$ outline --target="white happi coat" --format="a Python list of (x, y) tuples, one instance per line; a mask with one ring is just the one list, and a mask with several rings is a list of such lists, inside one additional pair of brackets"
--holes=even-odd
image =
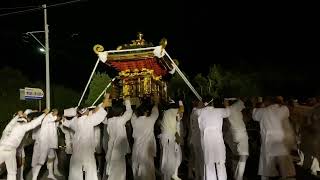
[(97, 154), (101, 154), (102, 153), (102, 149), (101, 136), (101, 130), (99, 125), (94, 127), (95, 138), (95, 142), (96, 146), (95, 151)]
[(233, 142), (231, 142), (237, 144), (237, 153), (239, 153), (239, 155), (249, 155), (248, 148), (248, 137), (245, 124), (243, 120), (243, 116), (242, 111), (245, 107), (243, 101), (239, 100), (238, 101), (231, 105), (230, 108), (230, 115), (228, 118), (229, 121), (231, 126), (230, 128), (230, 132), (232, 136)]
[(40, 125), (42, 121), (45, 116), (45, 114), (42, 115), (36, 118), (30, 122), (26, 123), (18, 123), (12, 128), (10, 133), (5, 136), (2, 136), (0, 142), (0, 146), (5, 146), (10, 149), (14, 149), (18, 148), (26, 132), (30, 131), (30, 130), (35, 128)]
[[(17, 116), (14, 117), (5, 128), (2, 133), (2, 137), (10, 135), (10, 134), (12, 130), (19, 122), (17, 121), (19, 118), (18, 114)], [(23, 140), (25, 140), (25, 138), (24, 138), (21, 143), (17, 149), (17, 156), (20, 157), (24, 158), (25, 156), (24, 147)], [(0, 143), (1, 145), (1, 141)]]
[[(11, 135), (10, 134), (12, 130), (19, 122), (17, 121), (19, 117), (18, 115), (14, 117), (5, 128), (2, 134), (3, 138), (5, 136)], [(24, 149), (25, 145), (25, 142), (27, 138), (26, 134), (25, 136), (17, 149), (17, 151), (16, 156), (21, 158), (25, 158), (25, 153)], [(1, 145), (1, 141), (0, 143)]]
[(161, 172), (164, 174), (165, 178), (171, 178), (175, 171), (177, 161), (176, 150), (177, 146), (175, 135), (177, 132), (177, 124), (178, 108), (173, 108), (166, 110), (163, 115), (163, 119), (161, 123), (161, 133), (159, 136), (161, 143), (162, 149), (161, 168)]
[(246, 127), (243, 120), (243, 115), (241, 111), (245, 108), (244, 103), (240, 100), (236, 101), (234, 104), (230, 106), (230, 116), (228, 118), (231, 125), (231, 128), (232, 132), (241, 131), (246, 130)]
[(125, 112), (122, 116), (109, 118), (105, 119), (103, 123), (107, 125), (107, 129), (109, 137), (108, 144), (108, 149), (106, 155), (106, 160), (107, 164), (106, 173), (109, 177), (108, 180), (121, 180), (125, 179), (126, 175), (126, 170), (125, 155), (130, 152), (130, 147), (128, 142), (125, 124), (130, 120), (132, 116), (132, 112), (130, 100), (125, 100), (126, 111)]
[(223, 118), (227, 118), (230, 114), (230, 109), (228, 108), (215, 108), (211, 106), (209, 106), (199, 110), (199, 115), (198, 119), (200, 131), (201, 131), (201, 142), (206, 166), (213, 167), (214, 163), (224, 163), (226, 157), (225, 146), (222, 132)]
[(12, 130), (18, 122), (17, 121), (19, 117), (19, 115), (16, 115), (8, 124), (5, 128), (2, 133), (2, 137), (7, 136), (11, 133)]
[(159, 115), (158, 107), (154, 106), (151, 113), (150, 117), (144, 116), (136, 117), (135, 113), (131, 119), (131, 123), (133, 128), (133, 135), (134, 141), (132, 153), (132, 166), (134, 177), (143, 180), (155, 180), (154, 157), (156, 157), (156, 142), (154, 134), (154, 125)]
[(86, 173), (86, 179), (98, 180), (97, 174), (96, 161), (94, 156), (95, 148), (95, 140), (94, 127), (101, 123), (104, 120), (107, 113), (102, 107), (98, 111), (90, 115), (84, 115), (80, 117), (74, 117), (72, 120), (63, 122), (63, 125), (70, 128), (75, 132), (72, 143), (73, 147), (73, 150), (70, 162), (70, 167), (69, 180), (79, 180), (83, 179), (82, 171), (84, 170)]
[(290, 151), (288, 147), (288, 142), (289, 144), (292, 138), (292, 133), (287, 133), (286, 128), (289, 123), (289, 111), (287, 107), (276, 104), (267, 107), (261, 108), (254, 108), (252, 116), (255, 121), (259, 121), (260, 125), (261, 135), (261, 149), (259, 165), (259, 175), (267, 176), (276, 175), (276, 172), (270, 172), (270, 162), (276, 156), (284, 156), (289, 155)]
[(35, 140), (36, 140), (34, 145), (32, 161), (32, 167), (34, 167), (37, 165), (43, 165), (48, 157), (48, 153), (50, 149), (57, 149), (58, 147), (58, 138), (57, 129), (58, 123), (56, 122), (57, 116), (53, 116), (51, 112), (44, 118), (40, 129), (39, 130)]

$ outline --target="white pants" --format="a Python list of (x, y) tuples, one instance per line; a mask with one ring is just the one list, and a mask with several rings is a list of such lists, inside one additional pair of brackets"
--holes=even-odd
[(116, 160), (111, 160), (110, 165), (111, 166), (107, 167), (107, 174), (109, 175), (108, 180), (125, 180), (126, 178), (126, 161), (124, 156), (123, 158), (119, 158)]
[(132, 158), (132, 168), (134, 179), (135, 180), (156, 180), (154, 162), (154, 158), (152, 154), (150, 153), (148, 154), (143, 154), (146, 156), (138, 157), (141, 159), (137, 160), (134, 158)]
[(85, 180), (98, 180), (96, 163), (94, 155), (92, 153), (92, 157), (85, 162), (85, 164), (81, 162), (81, 160), (77, 158), (74, 157), (74, 155), (72, 155), (70, 161), (70, 165), (69, 180), (83, 180), (83, 171), (85, 171)]
[(4, 161), (5, 162), (8, 174), (7, 176), (7, 180), (16, 180), (17, 169), (16, 156), (16, 150), (14, 149), (8, 149), (1, 146), (0, 147), (0, 163), (1, 165)]
[(156, 180), (155, 174), (155, 170), (154, 165), (152, 160), (152, 163), (138, 164), (137, 164), (133, 162), (133, 166), (139, 166), (139, 169), (134, 167), (133, 168), (133, 172), (134, 180)]
[(182, 152), (181, 147), (180, 145), (176, 143), (175, 146), (175, 152), (176, 158), (175, 171), (174, 175), (178, 176), (178, 170), (182, 161)]
[(44, 165), (47, 159), (54, 159), (56, 157), (55, 150), (56, 149), (49, 148), (41, 149), (40, 147), (40, 143), (36, 142), (34, 145), (32, 159), (32, 167), (34, 167), (40, 165)]
[(173, 175), (174, 175), (176, 166), (178, 161), (177, 159), (176, 148), (176, 143), (173, 137), (167, 136), (163, 135), (165, 136), (161, 136), (161, 152), (162, 150), (161, 157), (161, 171), (163, 175), (164, 178), (162, 179), (166, 180), (170, 180)]
[(225, 163), (215, 163), (214, 166), (211, 166), (205, 165), (204, 172), (204, 180), (227, 180), (227, 175), (226, 170)]

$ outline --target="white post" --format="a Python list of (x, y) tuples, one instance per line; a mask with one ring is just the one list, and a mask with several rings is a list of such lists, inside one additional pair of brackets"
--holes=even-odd
[(46, 62), (46, 108), (50, 110), (50, 77), (49, 60), (49, 30), (47, 22), (47, 12), (46, 5), (45, 3), (42, 7), (44, 8), (44, 19), (45, 37), (45, 44)]
[(96, 69), (99, 63), (100, 59), (98, 58), (94, 68), (89, 79), (82, 95), (78, 103), (78, 105), (79, 107), (81, 103), (85, 94), (90, 83)]

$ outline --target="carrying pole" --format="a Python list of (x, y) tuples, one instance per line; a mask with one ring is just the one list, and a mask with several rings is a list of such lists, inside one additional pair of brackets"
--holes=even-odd
[(116, 78), (113, 78), (109, 83), (107, 86), (101, 93), (91, 106), (94, 106), (100, 98), (104, 95), (107, 90), (111, 85), (112, 83)]
[(88, 81), (86, 86), (80, 99), (78, 103), (78, 107), (79, 107), (82, 101), (85, 94), (90, 83), (96, 69), (99, 63), (100, 59), (98, 58), (93, 70)]
[(187, 78), (185, 76), (181, 71), (178, 66), (177, 66), (173, 60), (165, 50), (165, 53), (172, 63), (173, 66), (176, 70), (180, 76), (188, 86), (195, 95), (201, 102), (202, 100), (202, 99), (200, 95), (198, 93), (194, 88)]

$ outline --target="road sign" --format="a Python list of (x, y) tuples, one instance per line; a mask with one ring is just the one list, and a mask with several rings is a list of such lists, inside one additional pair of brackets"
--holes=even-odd
[(43, 98), (44, 96), (44, 91), (43, 93), (42, 89), (36, 88), (29, 88), (27, 87), (23, 89), (20, 89), (20, 100), (27, 100), (34, 99), (39, 100)]

